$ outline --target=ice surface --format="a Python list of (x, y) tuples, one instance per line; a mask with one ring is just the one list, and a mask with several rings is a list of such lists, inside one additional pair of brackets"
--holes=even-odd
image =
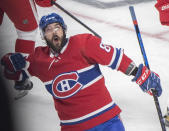
[[(125, 53), (135, 61), (137, 65), (143, 62), (142, 56), (140, 50), (128, 7), (129, 6), (115, 7), (117, 8), (101, 9), (67, 0), (57, 2), (69, 11), (95, 31), (102, 36), (104, 43), (119, 47), (124, 48)], [(142, 92), (136, 84), (131, 82), (132, 77), (129, 77), (117, 71), (112, 71), (109, 68), (101, 66), (101, 68), (105, 77), (107, 87), (116, 103), (121, 107), (122, 111), (121, 116), (127, 131), (161, 131), (161, 129), (153, 98), (150, 96)], [(144, 45), (150, 65), (150, 68), (159, 74), (161, 78), (161, 82), (163, 89), (163, 93), (159, 100), (163, 114), (165, 114), (169, 96), (169, 74), (168, 70), (169, 66), (169, 28), (161, 25), (159, 19), (158, 12), (154, 7), (155, 1), (147, 3), (143, 3), (134, 5), (135, 10)], [(9, 90), (11, 94), (11, 100), (13, 104), (14, 111), (16, 112), (14, 118), (16, 118), (16, 125), (19, 124), (17, 131), (60, 131), (59, 119), (55, 110), (52, 98), (45, 88), (42, 82), (33, 76), (32, 80), (34, 84), (34, 88), (29, 93), (29, 94), (22, 99), (15, 101), (12, 98), (17, 92), (12, 89), (13, 82), (9, 81)], [(0, 29), (0, 36), (1, 50), (0, 57), (9, 52), (14, 51), (14, 45), (17, 35), (13, 25), (5, 14), (3, 23)], [(51, 12), (56, 12), (62, 15), (68, 27), (67, 35), (70, 36), (76, 34), (89, 32), (84, 28), (64, 13), (55, 7), (47, 8), (42, 8), (38, 7), (39, 18), (40, 17)], [(43, 45), (43, 42), (38, 34), (36, 46)]]

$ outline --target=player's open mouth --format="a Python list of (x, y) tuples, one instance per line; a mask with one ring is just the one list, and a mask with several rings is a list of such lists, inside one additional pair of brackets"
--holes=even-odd
[(53, 38), (53, 42), (56, 44), (59, 44), (59, 37), (55, 35)]
[(56, 36), (53, 37), (54, 41), (58, 41), (58, 36), (54, 35)]

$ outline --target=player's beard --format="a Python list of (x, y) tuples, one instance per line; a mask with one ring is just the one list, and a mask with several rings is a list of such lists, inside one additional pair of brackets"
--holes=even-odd
[[(59, 53), (60, 53), (61, 50), (66, 43), (67, 39), (66, 41), (66, 36), (65, 32), (64, 32), (62, 37), (54, 36), (53, 35), (52, 40), (50, 40), (45, 37), (46, 42), (50, 49), (51, 48), (54, 52)], [(57, 37), (57, 42), (59, 42), (62, 44), (58, 45), (60, 44), (56, 44), (54, 43), (55, 39), (54, 41), (55, 37)]]

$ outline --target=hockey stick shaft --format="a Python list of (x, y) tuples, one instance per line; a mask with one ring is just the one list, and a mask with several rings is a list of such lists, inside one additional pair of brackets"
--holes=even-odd
[[(140, 47), (141, 51), (144, 61), (144, 62), (148, 69), (150, 69), (148, 61), (144, 47), (142, 40), (140, 31), (138, 25), (135, 13), (134, 8), (135, 7), (131, 6), (129, 8), (133, 22), (135, 29), (138, 40)], [(160, 106), (158, 99), (158, 96), (157, 98), (155, 90), (152, 90), (154, 100), (158, 114), (162, 130), (162, 131), (166, 131), (166, 130), (162, 114)]]
[(73, 15), (61, 6), (57, 3), (55, 1), (51, 0), (51, 4), (56, 6), (57, 7), (69, 16), (80, 24), (84, 27), (91, 32), (96, 36), (100, 38), (102, 37), (95, 32), (95, 31), (88, 27), (88, 26), (78, 19)]

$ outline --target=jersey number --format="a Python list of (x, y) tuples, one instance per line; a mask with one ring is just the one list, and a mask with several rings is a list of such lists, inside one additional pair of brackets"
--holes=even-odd
[(104, 45), (102, 42), (100, 45), (100, 48), (104, 49), (105, 51), (109, 53), (111, 49), (111, 47), (107, 45)]

